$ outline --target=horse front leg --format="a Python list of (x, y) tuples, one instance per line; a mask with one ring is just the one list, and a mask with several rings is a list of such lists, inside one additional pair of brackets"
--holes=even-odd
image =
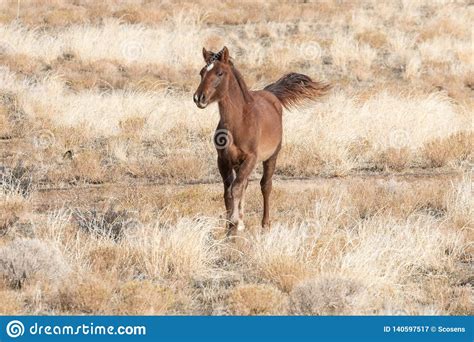
[[(224, 158), (218, 157), (217, 164), (218, 162), (218, 168), (220, 173), (223, 180), (224, 190), (224, 200), (226, 211), (226, 219), (229, 223), (233, 207), (232, 192), (232, 185), (234, 181), (235, 177), (235, 173), (232, 167), (232, 164), (228, 160)], [(227, 227), (229, 230), (229, 226), (227, 223)]]
[(240, 164), (236, 173), (236, 177), (232, 185), (232, 199), (233, 203), (232, 212), (230, 220), (233, 229), (241, 230), (244, 229), (243, 220), (243, 212), (241, 216), (242, 203), (244, 192), (248, 183), (248, 179), (256, 164), (257, 159), (255, 155), (247, 155), (241, 164)]
[(241, 224), (239, 227), (239, 230), (243, 230), (245, 229), (245, 225), (243, 222), (244, 213), (245, 209), (245, 200), (246, 192), (248, 185), (249, 182), (248, 177), (247, 180), (245, 182), (242, 194), (239, 205), (239, 216)]

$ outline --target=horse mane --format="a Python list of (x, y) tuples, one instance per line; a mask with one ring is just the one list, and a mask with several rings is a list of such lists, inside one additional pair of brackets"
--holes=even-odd
[(231, 67), (232, 72), (234, 76), (235, 77), (243, 95), (245, 102), (251, 102), (253, 99), (245, 82), (242, 76), (238, 70), (237, 70), (232, 61), (229, 60), (229, 64)]

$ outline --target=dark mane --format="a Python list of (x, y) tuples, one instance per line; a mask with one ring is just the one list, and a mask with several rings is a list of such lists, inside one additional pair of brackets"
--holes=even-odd
[(238, 70), (237, 70), (232, 62), (233, 61), (229, 61), (230, 66), (234, 76), (236, 79), (240, 89), (241, 89), (245, 102), (251, 102), (253, 99), (245, 82), (242, 76)]

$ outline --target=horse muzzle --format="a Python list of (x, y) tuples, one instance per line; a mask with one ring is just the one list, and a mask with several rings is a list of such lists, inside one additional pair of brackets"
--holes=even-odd
[(195, 93), (193, 97), (194, 102), (195, 102), (198, 107), (198, 108), (203, 109), (207, 107), (208, 103), (206, 97), (204, 93), (198, 94), (199, 93)]

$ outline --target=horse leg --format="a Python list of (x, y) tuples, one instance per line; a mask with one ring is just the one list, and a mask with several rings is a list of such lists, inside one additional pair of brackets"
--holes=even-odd
[(232, 212), (230, 220), (233, 226), (233, 228), (242, 229), (243, 225), (243, 222), (239, 214), (240, 212), (239, 208), (246, 184), (248, 183), (248, 179), (255, 166), (257, 157), (254, 155), (247, 155), (243, 162), (238, 168), (237, 174), (235, 179), (232, 185), (232, 197), (233, 203)]
[[(232, 184), (235, 178), (235, 173), (232, 167), (231, 163), (224, 159), (218, 157), (217, 164), (218, 162), (218, 168), (220, 173), (223, 180), (224, 190), (224, 200), (226, 211), (226, 218), (229, 223), (230, 217), (232, 210), (233, 203), (232, 198)], [(227, 225), (228, 227), (228, 222)]]
[(263, 196), (264, 206), (262, 224), (262, 228), (267, 228), (270, 226), (269, 215), (270, 206), (269, 202), (270, 196), (272, 189), (272, 178), (275, 168), (278, 152), (278, 150), (274, 155), (264, 162), (263, 163), (263, 174), (262, 178), (260, 182), (262, 194)]
[(245, 225), (243, 221), (244, 214), (245, 200), (245, 195), (248, 185), (248, 178), (245, 182), (244, 189), (242, 193), (242, 194), (239, 205), (239, 219), (240, 223), (238, 228), (239, 230), (243, 230), (245, 229)]

